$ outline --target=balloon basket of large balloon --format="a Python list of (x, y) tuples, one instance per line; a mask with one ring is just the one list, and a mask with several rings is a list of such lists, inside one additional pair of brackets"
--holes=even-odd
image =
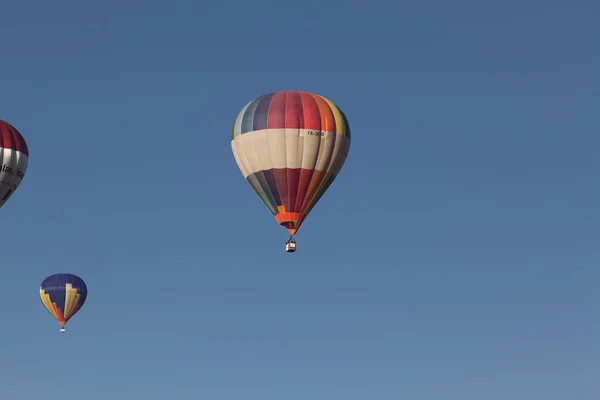
[(66, 332), (66, 328), (63, 326), (61, 326), (60, 331), (61, 333), (65, 333)]
[(296, 244), (294, 239), (293, 236), (291, 236), (286, 243), (286, 252), (291, 253), (296, 251)]
[(286, 252), (287, 252), (291, 253), (296, 251), (296, 244), (294, 243), (290, 243), (286, 244)]

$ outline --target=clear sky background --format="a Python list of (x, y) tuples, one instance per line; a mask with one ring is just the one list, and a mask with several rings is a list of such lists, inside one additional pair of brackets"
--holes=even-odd
[[(84, 398), (88, 400), (306, 400), (597, 400), (600, 396), (599, 187), (600, 5), (598, 1), (268, 1), (210, 3), (197, 1), (3, 1), (1, 5), (0, 117), (19, 129), (30, 146), (30, 166), (22, 185), (0, 212), (2, 227), (0, 298), (0, 398), (9, 400)], [(349, 157), (338, 178), (310, 215), (297, 236), (298, 252), (284, 253), (286, 234), (244, 180), (230, 149), (230, 131), (237, 112), (254, 97), (280, 89), (313, 91), (335, 101), (348, 115), (353, 135)], [(47, 275), (67, 271), (81, 276), (90, 288), (87, 303), (60, 334), (58, 324), (39, 302), (39, 284)]]

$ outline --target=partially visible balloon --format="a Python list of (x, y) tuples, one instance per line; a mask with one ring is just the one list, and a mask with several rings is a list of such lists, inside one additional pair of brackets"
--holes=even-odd
[(275, 217), (279, 224), (287, 228), (291, 236), (288, 242), (293, 242), (295, 247), (293, 236), (298, 230), (309, 213), (332, 183), (340, 171), (348, 155), (351, 141), (350, 129), (346, 116), (336, 105), (324, 97), (311, 93), (295, 91), (279, 91), (261, 96), (248, 103), (240, 112), (234, 122), (231, 138), (232, 149), (236, 162), (246, 180)]
[(51, 315), (58, 321), (61, 326), (60, 332), (65, 332), (65, 325), (81, 308), (85, 302), (87, 297), (87, 287), (84, 281), (76, 275), (64, 273), (49, 276), (41, 283), (40, 292), (41, 302)]
[(2, 207), (14, 193), (23, 179), (27, 170), (29, 153), (27, 145), (21, 134), (10, 124), (0, 119), (0, 207)]

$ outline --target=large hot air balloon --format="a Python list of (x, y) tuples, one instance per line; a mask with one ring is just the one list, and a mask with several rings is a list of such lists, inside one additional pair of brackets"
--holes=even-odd
[(12, 195), (18, 187), (23, 179), (27, 170), (29, 153), (27, 145), (21, 134), (10, 124), (0, 119), (0, 208), (4, 205)]
[(85, 302), (87, 297), (87, 287), (84, 281), (76, 275), (62, 273), (49, 276), (41, 283), (40, 292), (41, 302), (53, 317), (58, 321), (61, 326), (60, 331), (65, 333), (65, 324), (78, 312)]
[(231, 142), (234, 156), (238, 166), (246, 180), (275, 217), (278, 223), (288, 229), (290, 236), (286, 244), (286, 251), (293, 252), (296, 248), (294, 236), (309, 213), (337, 176), (347, 157), (350, 146), (350, 129), (346, 116), (335, 104), (323, 97), (312, 93), (293, 91), (279, 91), (261, 96), (248, 103), (240, 112), (235, 120), (232, 131)]

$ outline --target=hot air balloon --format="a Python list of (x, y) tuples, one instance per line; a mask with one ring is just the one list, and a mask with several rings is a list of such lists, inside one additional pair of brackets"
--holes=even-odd
[(235, 160), (245, 179), (275, 217), (278, 223), (289, 230), (290, 236), (286, 243), (286, 252), (296, 251), (295, 235), (309, 213), (332, 183), (340, 171), (349, 152), (351, 138), (349, 125), (346, 117), (339, 107), (324, 97), (311, 93), (295, 91), (279, 91), (260, 96), (247, 104), (238, 114), (233, 125), (231, 143)]
[(85, 302), (87, 297), (87, 287), (84, 281), (76, 275), (65, 273), (51, 275), (41, 283), (40, 292), (41, 302), (48, 311), (61, 325), (60, 332), (65, 332), (65, 324), (78, 312)]
[(2, 207), (14, 193), (23, 179), (27, 170), (29, 153), (27, 145), (21, 134), (10, 124), (0, 119), (0, 207)]

